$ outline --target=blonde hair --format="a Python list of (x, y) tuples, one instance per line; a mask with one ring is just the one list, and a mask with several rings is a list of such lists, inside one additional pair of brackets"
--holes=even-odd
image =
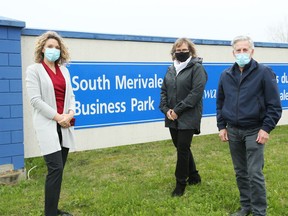
[(187, 44), (189, 50), (190, 56), (193, 56), (191, 57), (196, 58), (197, 56), (195, 45), (192, 41), (187, 38), (180, 38), (176, 40), (172, 47), (171, 52), (172, 60), (175, 60), (176, 58), (175, 54), (176, 50), (176, 48), (180, 46), (185, 43), (186, 44)]
[(70, 57), (68, 50), (61, 36), (57, 33), (53, 31), (47, 31), (38, 37), (36, 43), (34, 55), (35, 57), (35, 62), (38, 63), (42, 62), (44, 58), (44, 53), (42, 52), (43, 48), (45, 45), (47, 40), (50, 39), (56, 39), (60, 47), (60, 55), (59, 59), (57, 59), (55, 63), (60, 65), (67, 64), (69, 63)]

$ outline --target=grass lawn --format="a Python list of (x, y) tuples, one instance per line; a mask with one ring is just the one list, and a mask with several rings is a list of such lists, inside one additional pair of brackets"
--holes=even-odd
[[(174, 173), (176, 160), (176, 152), (170, 140), (87, 151), (70, 153), (66, 164), (59, 208), (71, 212), (75, 216), (158, 216), (225, 216), (239, 208), (239, 197), (229, 151), (227, 143), (220, 142), (217, 133), (212, 135), (194, 136), (191, 149), (194, 155), (199, 172), (202, 178), (202, 184), (195, 186), (188, 186), (183, 197), (177, 198), (172, 198), (171, 193), (175, 185)], [(287, 157), (288, 149), (288, 126), (278, 126), (270, 135), (270, 139), (265, 148), (265, 165), (264, 169), (266, 180), (268, 203), (268, 216), (283, 216), (288, 215), (288, 192), (287, 169), (288, 161)], [(25, 164), (27, 171), (36, 165), (37, 167), (30, 172), (30, 179), (21, 181), (17, 185), (9, 186), (0, 186), (0, 216), (11, 216), (36, 216), (43, 215), (44, 195), (44, 186), (46, 171), (46, 167), (42, 157), (25, 159)]]

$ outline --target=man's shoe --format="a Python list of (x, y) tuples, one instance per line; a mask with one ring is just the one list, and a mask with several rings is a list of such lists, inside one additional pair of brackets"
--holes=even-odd
[(73, 215), (69, 213), (58, 209), (57, 212), (58, 215), (63, 216), (73, 216)]
[(199, 174), (197, 173), (195, 174), (190, 176), (187, 181), (188, 183), (188, 185), (194, 185), (202, 183), (201, 182), (201, 178)]
[(177, 183), (175, 188), (172, 193), (172, 197), (179, 197), (183, 196), (183, 195), (185, 191), (186, 185), (180, 184), (181, 183)]
[(243, 209), (239, 210), (239, 211), (232, 214), (229, 216), (247, 216), (251, 214), (251, 210), (249, 209)]

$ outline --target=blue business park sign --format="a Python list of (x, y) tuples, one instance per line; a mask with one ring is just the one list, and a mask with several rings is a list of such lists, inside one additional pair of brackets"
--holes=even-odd
[[(162, 121), (165, 116), (159, 111), (160, 91), (164, 76), (170, 63), (140, 63), (90, 62), (72, 62), (69, 66), (73, 90), (76, 97), (76, 129), (98, 127), (140, 123)], [(220, 75), (223, 70), (232, 64), (214, 63), (205, 63), (204, 66), (208, 74), (208, 80), (203, 97), (204, 108), (203, 113), (203, 117), (211, 116), (215, 116), (216, 106), (216, 96), (218, 80)], [(283, 108), (288, 108), (288, 64), (268, 64), (276, 74)]]

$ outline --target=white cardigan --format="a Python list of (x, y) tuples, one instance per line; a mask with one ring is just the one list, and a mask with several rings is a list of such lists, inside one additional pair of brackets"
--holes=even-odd
[[(30, 102), (34, 109), (33, 112), (33, 122), (41, 152), (44, 155), (50, 154), (61, 150), (61, 148), (57, 131), (57, 122), (52, 118), (57, 114), (57, 110), (56, 99), (53, 84), (48, 74), (45, 69), (41, 63), (36, 63), (28, 67), (26, 73), (26, 85), (28, 96)], [(75, 97), (73, 93), (69, 72), (67, 68), (61, 65), (60, 69), (65, 79), (66, 84), (66, 88), (64, 104), (64, 113), (68, 113), (72, 109), (75, 113)], [(70, 148), (75, 148), (74, 127), (70, 127), (68, 128), (61, 128), (62, 133), (63, 141), (62, 140), (63, 147)]]

